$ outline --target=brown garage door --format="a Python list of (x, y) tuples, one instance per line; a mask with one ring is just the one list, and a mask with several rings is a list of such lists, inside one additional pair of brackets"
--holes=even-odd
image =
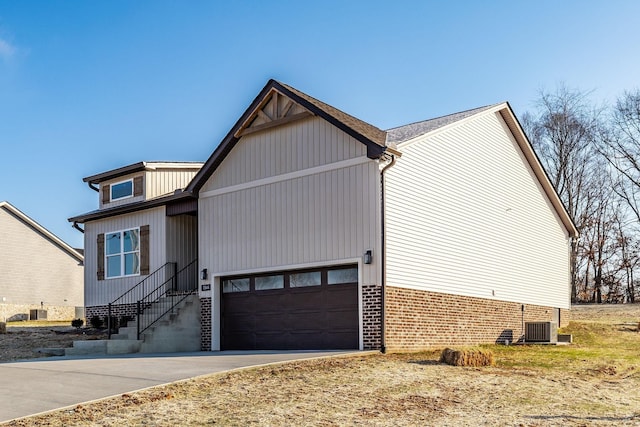
[(228, 277), (222, 279), (221, 320), (222, 348), (226, 350), (283, 349), (355, 349), (359, 348), (358, 329), (357, 266), (341, 266), (321, 269), (291, 271), (239, 277)]

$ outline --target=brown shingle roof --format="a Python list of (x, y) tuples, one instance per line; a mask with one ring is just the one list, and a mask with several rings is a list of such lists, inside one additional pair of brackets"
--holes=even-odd
[(281, 86), (287, 89), (301, 98), (315, 106), (318, 109), (326, 113), (338, 121), (342, 123), (354, 131), (371, 141), (382, 147), (386, 146), (386, 132), (370, 124), (352, 116), (334, 107), (312, 97), (290, 86), (280, 82), (276, 82)]
[(236, 133), (250, 117), (253, 112), (270, 93), (274, 89), (295, 101), (314, 114), (326, 120), (367, 146), (367, 156), (372, 159), (379, 158), (385, 151), (386, 132), (361, 120), (343, 112), (308, 95), (290, 86), (271, 79), (265, 86), (236, 123), (218, 146), (192, 181), (188, 186), (185, 191), (197, 193), (239, 140)]

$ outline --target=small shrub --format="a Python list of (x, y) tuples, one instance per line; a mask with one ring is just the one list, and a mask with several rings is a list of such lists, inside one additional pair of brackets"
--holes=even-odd
[(117, 316), (111, 316), (110, 320), (108, 316), (104, 316), (104, 323), (105, 327), (109, 328), (110, 327), (112, 332), (117, 332), (119, 325)]
[(473, 367), (486, 366), (494, 366), (494, 356), (492, 352), (488, 350), (477, 349), (465, 350), (456, 350), (447, 348), (441, 353), (440, 361), (453, 366), (469, 366)]
[(132, 316), (124, 315), (119, 318), (118, 323), (120, 327), (125, 327), (129, 321), (133, 320)]
[(79, 319), (76, 319), (72, 320), (71, 325), (76, 328), (78, 329), (82, 327), (84, 324), (84, 320), (77, 318)]
[(99, 316), (95, 315), (91, 317), (90, 322), (92, 327), (96, 329), (102, 329), (103, 325), (103, 321), (102, 320)]

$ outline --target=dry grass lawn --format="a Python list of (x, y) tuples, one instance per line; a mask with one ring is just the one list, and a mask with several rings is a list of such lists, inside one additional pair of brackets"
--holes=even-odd
[(339, 425), (452, 426), (500, 425), (507, 426), (640, 426), (640, 334), (637, 329), (640, 318), (640, 305), (604, 307), (578, 307), (573, 311), (574, 322), (563, 332), (575, 334), (572, 346), (487, 346), (495, 355), (495, 367), (461, 368), (438, 363), (440, 351), (406, 354), (368, 355), (303, 361), (213, 375), (147, 390), (22, 420), (11, 422), (9, 426), (169, 426), (184, 425), (335, 426)]
[(43, 355), (34, 351), (39, 348), (63, 348), (72, 346), (73, 341), (91, 339), (101, 339), (105, 337), (106, 333), (100, 333), (90, 329), (82, 329), (78, 330), (70, 326), (70, 322), (24, 321), (26, 322), (12, 322), (7, 324), (7, 334), (0, 334), (0, 362), (4, 362), (25, 359), (43, 357)]

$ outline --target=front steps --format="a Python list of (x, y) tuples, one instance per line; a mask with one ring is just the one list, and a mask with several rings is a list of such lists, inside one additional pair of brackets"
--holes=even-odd
[[(110, 355), (140, 353), (164, 353), (200, 351), (200, 303), (197, 295), (190, 295), (185, 300), (178, 304), (175, 308), (143, 333), (140, 340), (136, 339), (137, 331), (136, 320), (129, 322), (127, 326), (119, 328), (118, 334), (112, 335), (110, 340), (96, 340), (74, 341), (72, 348), (65, 349), (65, 356), (90, 355)], [(145, 311), (142, 316), (157, 316), (154, 312), (159, 306), (155, 304)]]

